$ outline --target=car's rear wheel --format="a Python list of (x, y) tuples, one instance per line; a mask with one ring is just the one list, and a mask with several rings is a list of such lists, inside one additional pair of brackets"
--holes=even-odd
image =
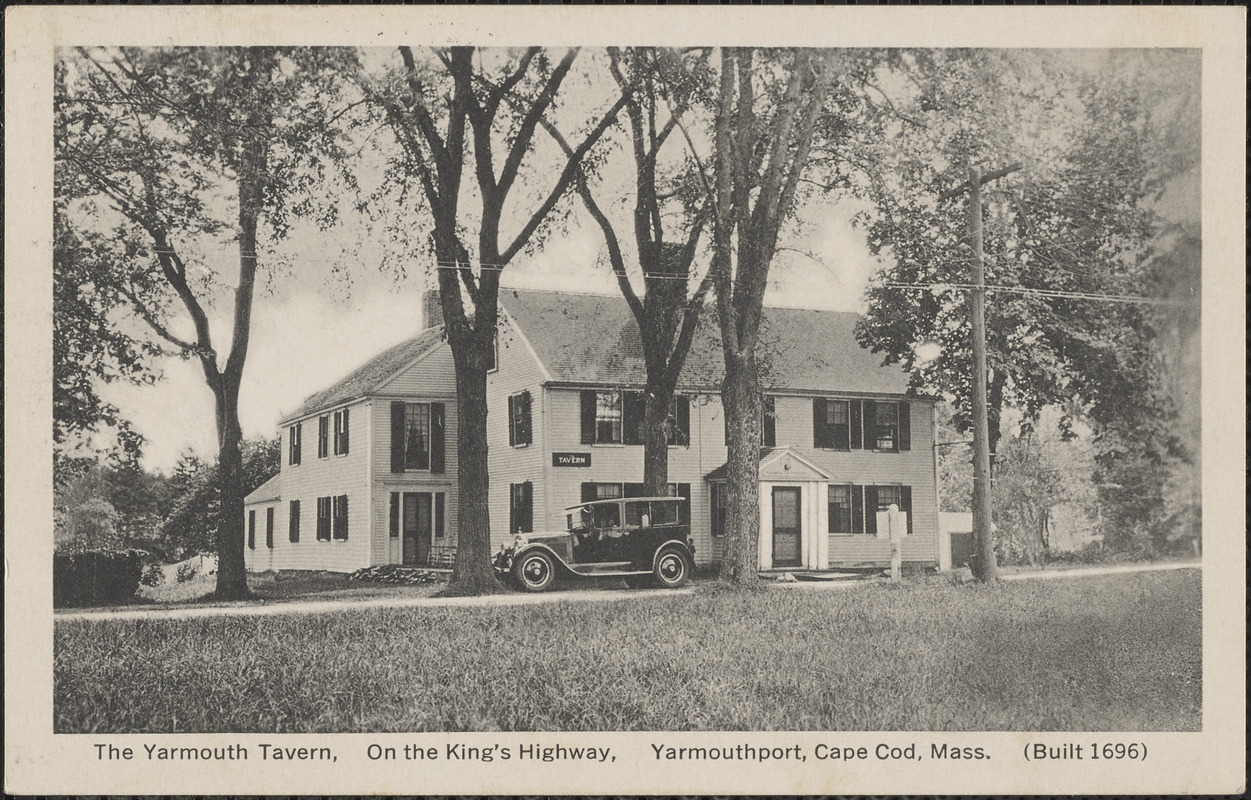
[(524, 554), (516, 560), (512, 572), (514, 579), (520, 588), (528, 592), (542, 592), (551, 587), (555, 579), (555, 567), (551, 558), (542, 551), (532, 551)]
[(661, 552), (655, 563), (653, 575), (656, 584), (662, 588), (675, 589), (685, 584), (690, 577), (691, 567), (685, 555), (676, 549), (668, 549)]

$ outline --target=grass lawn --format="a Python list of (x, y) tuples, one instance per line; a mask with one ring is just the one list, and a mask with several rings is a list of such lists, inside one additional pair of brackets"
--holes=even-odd
[(956, 586), (936, 581), (819, 592), (773, 590), (751, 595), (713, 591), (611, 602), (465, 608), (362, 609), (323, 614), (171, 620), (67, 620), (55, 625), (54, 723), (56, 732), (298, 732), (571, 730), (1199, 730), (1201, 725), (1201, 591), (1197, 569), (1063, 580)]

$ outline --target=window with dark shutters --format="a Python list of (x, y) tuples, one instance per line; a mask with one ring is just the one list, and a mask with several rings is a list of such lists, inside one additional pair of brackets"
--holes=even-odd
[(444, 538), (446, 534), (445, 519), (445, 496), (442, 492), (434, 494), (434, 535), (436, 539), (440, 539)]
[(334, 413), (334, 451), (335, 455), (343, 455), (349, 453), (349, 409), (345, 408)]
[(333, 498), (333, 538), (337, 540), (344, 540), (348, 539), (348, 495), (340, 495)]
[(852, 534), (852, 487), (848, 485), (829, 485), (827, 492), (828, 531), (832, 534)]
[(400, 493), (396, 492), (391, 492), (389, 496), (389, 505), (388, 528), (390, 538), (399, 538), (400, 521), (399, 517), (400, 507)]
[(849, 450), (851, 444), (851, 406), (858, 401), (853, 401), (819, 398), (813, 399), (814, 434), (814, 446), (829, 449)]
[(764, 447), (776, 447), (776, 405), (775, 398), (771, 396), (766, 396), (763, 400), (762, 436)]
[(531, 481), (517, 484), (510, 484), (510, 533), (529, 532), (533, 530), (532, 518), (533, 502)]
[(248, 527), (247, 540), (249, 549), (255, 549), (255, 540), (256, 514), (255, 510), (249, 510), (248, 515)]
[(300, 464), (301, 458), (302, 440), (302, 423), (297, 423), (290, 428), (289, 463), (292, 466)]
[(266, 545), (268, 549), (273, 549), (274, 545), (274, 508), (269, 506), (266, 510)]
[(326, 458), (329, 454), (329, 416), (321, 416), (318, 420), (318, 458)]
[(317, 498), (317, 527), (316, 538), (320, 541), (329, 541), (331, 538), (331, 514), (332, 506), (330, 496)]
[(299, 543), (300, 527), (300, 500), (291, 500), (289, 504), (289, 541), (295, 543)]
[(531, 394), (526, 391), (508, 398), (509, 436), (510, 446), (522, 446), (531, 444)]
[(813, 446), (817, 448), (824, 448), (832, 446), (828, 443), (827, 436), (827, 430), (825, 425), (827, 400), (823, 398), (813, 398), (812, 404), (813, 406)]
[(430, 443), (430, 473), (442, 474), (445, 470), (445, 407), (443, 403), (430, 403), (431, 438)]
[(406, 403), (394, 401), (391, 404), (391, 473), (399, 473), (405, 470), (405, 432)]

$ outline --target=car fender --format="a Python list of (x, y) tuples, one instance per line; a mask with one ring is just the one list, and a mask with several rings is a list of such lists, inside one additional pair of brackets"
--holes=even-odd
[(684, 541), (676, 539), (672, 539), (664, 542), (655, 549), (653, 556), (653, 561), (652, 565), (654, 569), (661, 553), (668, 548), (678, 549), (685, 555), (692, 567), (694, 567), (694, 556), (691, 547)]
[(540, 550), (547, 554), (560, 567), (569, 572), (574, 572), (566, 560), (553, 549), (549, 546), (543, 543), (532, 543), (516, 551), (512, 556), (512, 563), (514, 564), (526, 554), (536, 550)]

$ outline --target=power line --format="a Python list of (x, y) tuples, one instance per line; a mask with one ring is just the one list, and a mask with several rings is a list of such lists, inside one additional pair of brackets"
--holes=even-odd
[(969, 290), (980, 288), (990, 291), (1041, 297), (1131, 303), (1143, 303), (1161, 305), (1185, 305), (1184, 301), (1129, 295), (1093, 293), (1043, 289), (1025, 287), (988, 285), (981, 287), (965, 283), (934, 283), (930, 284), (910, 283), (884, 283), (883, 288), (919, 290), (932, 291), (937, 289), (960, 290)]

